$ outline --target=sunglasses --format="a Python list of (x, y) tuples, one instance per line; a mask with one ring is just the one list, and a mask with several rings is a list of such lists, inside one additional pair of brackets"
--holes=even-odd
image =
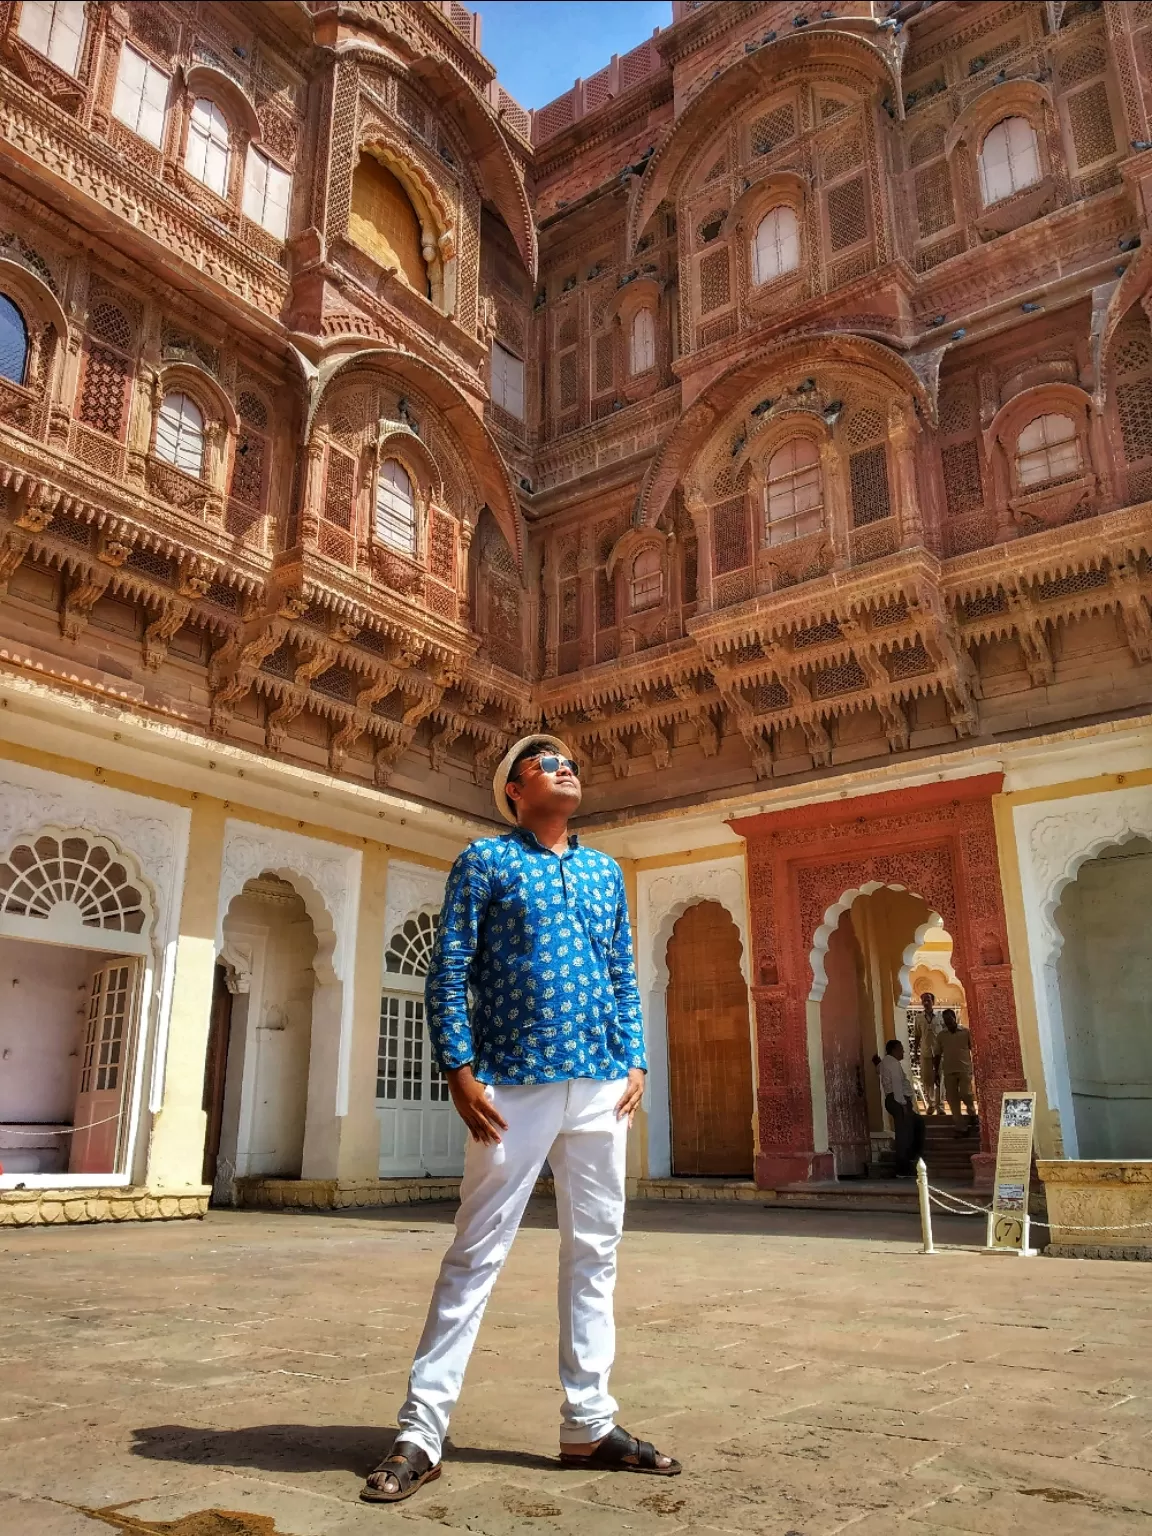
[(563, 767), (569, 768), (574, 777), (579, 778), (580, 772), (578, 764), (571, 759), (549, 754), (532, 759), (543, 774), (556, 774)]

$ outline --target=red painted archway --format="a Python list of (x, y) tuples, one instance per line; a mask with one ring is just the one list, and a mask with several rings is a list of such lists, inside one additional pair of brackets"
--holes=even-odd
[(813, 980), (809, 956), (825, 914), (845, 892), (871, 882), (908, 888), (939, 914), (954, 943), (953, 964), (967, 992), (977, 1090), (982, 1106), (981, 1150), (973, 1159), (977, 1187), (992, 1185), (1000, 1094), (1025, 1087), (1016, 1019), (991, 798), (1002, 789), (1002, 775), (995, 774), (795, 808), (731, 822), (747, 844), (754, 1009), (757, 1049), (758, 1146), (755, 1177), (760, 1187), (833, 1176), (831, 1153), (815, 1150), (806, 1004)]

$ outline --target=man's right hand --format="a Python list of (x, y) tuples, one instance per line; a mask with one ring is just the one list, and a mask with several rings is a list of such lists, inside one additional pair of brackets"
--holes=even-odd
[(474, 1076), (471, 1064), (447, 1071), (448, 1085), (454, 1107), (465, 1124), (472, 1139), (483, 1144), (498, 1144), (501, 1139), (498, 1131), (507, 1129), (507, 1124), (486, 1097), (485, 1088)]

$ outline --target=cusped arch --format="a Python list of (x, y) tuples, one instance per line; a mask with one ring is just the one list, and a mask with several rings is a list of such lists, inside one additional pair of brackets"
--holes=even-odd
[(945, 927), (944, 920), (918, 892), (905, 885), (888, 881), (870, 880), (844, 891), (839, 898), (826, 909), (822, 920), (815, 932), (808, 958), (813, 980), (807, 999), (813, 1003), (822, 1000), (827, 987), (826, 959), (830, 941), (844, 913), (850, 910), (858, 898), (882, 889), (888, 889), (909, 894), (926, 903), (929, 909), (927, 920), (917, 927), (912, 943), (903, 952), (900, 976), (901, 996), (906, 996), (911, 965), (916, 950), (931, 927)]
[[(1064, 947), (1065, 937), (1055, 919), (1065, 891), (1077, 878), (1081, 868), (1111, 847), (1121, 846), (1138, 838), (1152, 839), (1152, 811), (1144, 818), (1133, 817), (1131, 824), (1119, 829), (1102, 829), (1092, 838), (1065, 859), (1059, 870), (1054, 872), (1042, 897), (1040, 913), (1047, 943), (1046, 964), (1055, 965)], [(1036, 829), (1035, 836), (1042, 838), (1045, 825), (1042, 821)]]
[(323, 894), (309, 878), (291, 866), (267, 864), (253, 870), (242, 879), (236, 889), (227, 891), (221, 887), (221, 903), (222, 913), (217, 939), (217, 954), (227, 963), (229, 946), (225, 931), (233, 904), (243, 891), (249, 880), (272, 876), (290, 886), (302, 900), (312, 923), (317, 942), (316, 954), (313, 964), (317, 981), (321, 985), (338, 984), (341, 980), (334, 963), (337, 941), (336, 923)]
[(936, 423), (936, 403), (925, 383), (902, 356), (884, 344), (858, 334), (826, 331), (809, 336), (787, 338), (773, 343), (736, 362), (709, 385), (680, 417), (646, 471), (637, 501), (635, 521), (638, 526), (657, 522), (676, 490), (691, 476), (693, 464), (723, 422), (756, 389), (770, 396), (773, 378), (788, 372), (791, 384), (826, 367), (855, 372), (861, 384), (887, 395), (913, 399), (926, 421)]
[(144, 954), (150, 950), (158, 905), (156, 893), (133, 854), (111, 838), (81, 827), (67, 827), (53, 823), (16, 835), (0, 859), (0, 933), (69, 945)]
[(647, 978), (649, 991), (665, 991), (669, 982), (667, 951), (676, 922), (689, 908), (703, 903), (714, 902), (724, 908), (735, 924), (739, 935), (741, 948), (740, 968), (744, 982), (750, 986), (750, 966), (745, 888), (742, 870), (735, 865), (717, 866), (688, 866), (653, 881), (648, 890), (648, 912), (651, 943)]
[(532, 282), (538, 273), (538, 247), (535, 223), (522, 175), (502, 130), (497, 111), (481, 97), (449, 59), (436, 54), (416, 53), (402, 30), (394, 26), (388, 14), (369, 14), (366, 10), (357, 16), (357, 26), (385, 38), (390, 49), (386, 54), (378, 44), (360, 39), (344, 39), (334, 50), (340, 57), (395, 69), (397, 53), (405, 61), (409, 74), (427, 88), (439, 107), (463, 130), (463, 137), (471, 152), (471, 170), (481, 195), (497, 209), (511, 233)]
[(775, 80), (805, 68), (847, 66), (866, 86), (881, 86), (895, 103), (902, 103), (902, 93), (894, 67), (883, 51), (872, 42), (847, 30), (831, 27), (796, 33), (767, 44), (738, 58), (707, 84), (686, 109), (650, 159), (632, 199), (627, 226), (627, 250), (634, 254), (640, 235), (661, 202), (675, 197), (679, 181), (716, 132), (716, 126), (758, 91), (767, 91)]
[(416, 157), (405, 153), (401, 139), (379, 125), (373, 125), (360, 142), (359, 155), (369, 154), (396, 178), (409, 198), (421, 226), (424, 262), (430, 262), (436, 259), (450, 260), (455, 253), (457, 238), (452, 211), (434, 179), (428, 175)]

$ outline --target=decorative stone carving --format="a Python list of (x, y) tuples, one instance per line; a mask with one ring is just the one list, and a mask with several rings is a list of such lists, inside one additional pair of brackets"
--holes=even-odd
[(386, 946), (404, 922), (422, 912), (438, 912), (442, 904), (446, 876), (446, 872), (398, 860), (390, 860), (388, 867), (384, 941)]
[(360, 852), (321, 840), (231, 819), (226, 822), (217, 928), (217, 950), (222, 953), (224, 945), (223, 925), (229, 906), (247, 882), (270, 870), (296, 886), (316, 929), (318, 943), (317, 964), (329, 966), (332, 979), (343, 982), (349, 977), (354, 950), (362, 857)]

